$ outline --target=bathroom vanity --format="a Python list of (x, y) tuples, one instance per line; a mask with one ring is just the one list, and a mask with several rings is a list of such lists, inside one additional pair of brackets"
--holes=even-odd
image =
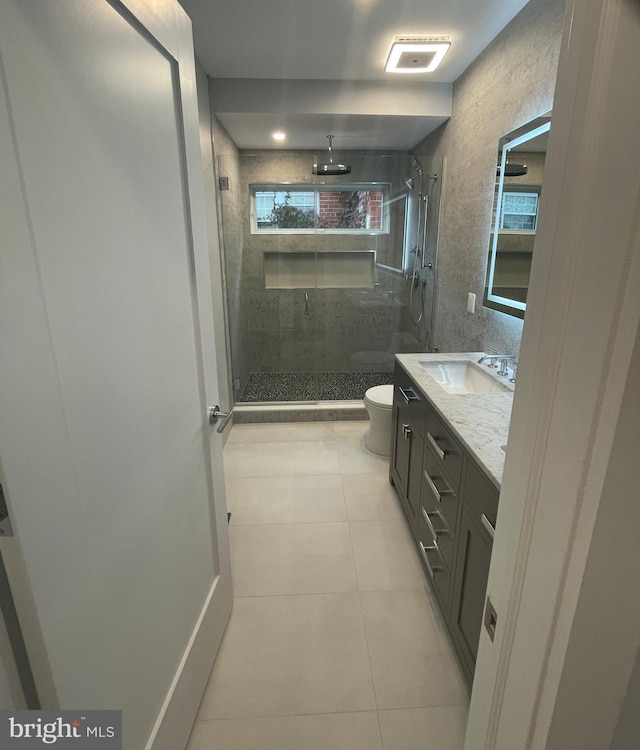
[(497, 375), (497, 369), (477, 362), (483, 353), (427, 354), (397, 354), (395, 367), (390, 480), (396, 490), (467, 679), (471, 682), (476, 660), (505, 453), (514, 388), (509, 375)]

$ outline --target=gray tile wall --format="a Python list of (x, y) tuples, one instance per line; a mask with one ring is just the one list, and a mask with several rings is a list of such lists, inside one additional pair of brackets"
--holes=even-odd
[[(247, 315), (247, 334), (250, 370), (254, 372), (335, 371), (353, 371), (362, 367), (354, 353), (366, 351), (387, 351), (397, 339), (393, 334), (411, 331), (406, 317), (407, 285), (402, 276), (377, 266), (375, 274), (376, 286), (372, 289), (265, 289), (263, 259), (264, 251), (322, 251), (327, 249), (388, 251), (390, 236), (298, 235), (251, 235), (249, 220), (249, 185), (253, 183), (284, 182), (312, 183), (313, 152), (278, 150), (239, 154), (239, 198), (242, 245), (242, 292)], [(352, 164), (351, 175), (325, 179), (333, 183), (381, 181), (391, 183), (391, 194), (401, 190), (401, 178), (409, 172), (409, 159), (405, 152), (386, 156), (377, 152), (353, 152), (337, 151), (336, 159)], [(419, 341), (406, 337), (403, 350), (416, 350)], [(309, 315), (304, 314), (304, 291), (310, 294)], [(317, 153), (320, 161), (326, 159), (326, 151)], [(381, 369), (378, 363), (370, 369)]]
[[(552, 108), (565, 0), (531, 0), (525, 7), (454, 84), (453, 117), (412, 150), (425, 163), (432, 159), (446, 161), (440, 238), (436, 322), (436, 342), (441, 351), (464, 351), (483, 350), (489, 347), (518, 354), (522, 329), (522, 320), (482, 307), (493, 198), (498, 140), (504, 134), (540, 115)], [(468, 292), (476, 293), (476, 314), (466, 313)]]

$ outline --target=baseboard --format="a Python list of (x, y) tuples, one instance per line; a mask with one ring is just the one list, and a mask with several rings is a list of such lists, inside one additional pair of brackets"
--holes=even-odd
[(175, 675), (148, 741), (144, 750), (183, 750), (187, 745), (198, 710), (230, 615), (233, 599), (230, 581), (224, 581), (219, 576), (213, 583), (193, 632)]

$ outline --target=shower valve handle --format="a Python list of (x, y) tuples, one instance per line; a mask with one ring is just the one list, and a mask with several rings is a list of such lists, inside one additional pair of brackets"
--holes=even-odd
[(305, 291), (304, 298), (305, 299), (304, 314), (305, 316), (309, 316), (309, 294)]

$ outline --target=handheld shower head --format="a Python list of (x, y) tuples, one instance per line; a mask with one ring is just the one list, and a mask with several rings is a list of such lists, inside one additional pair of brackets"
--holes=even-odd
[(414, 189), (414, 185), (416, 178), (417, 180), (418, 175), (415, 175), (415, 176), (411, 178), (407, 177), (402, 178), (402, 182), (404, 186), (408, 191), (412, 191)]
[(413, 177), (406, 177), (402, 178), (402, 182), (404, 186), (408, 191), (412, 191), (414, 189), (416, 180), (424, 175), (424, 171), (420, 162), (416, 157), (411, 157), (411, 164), (416, 173)]

